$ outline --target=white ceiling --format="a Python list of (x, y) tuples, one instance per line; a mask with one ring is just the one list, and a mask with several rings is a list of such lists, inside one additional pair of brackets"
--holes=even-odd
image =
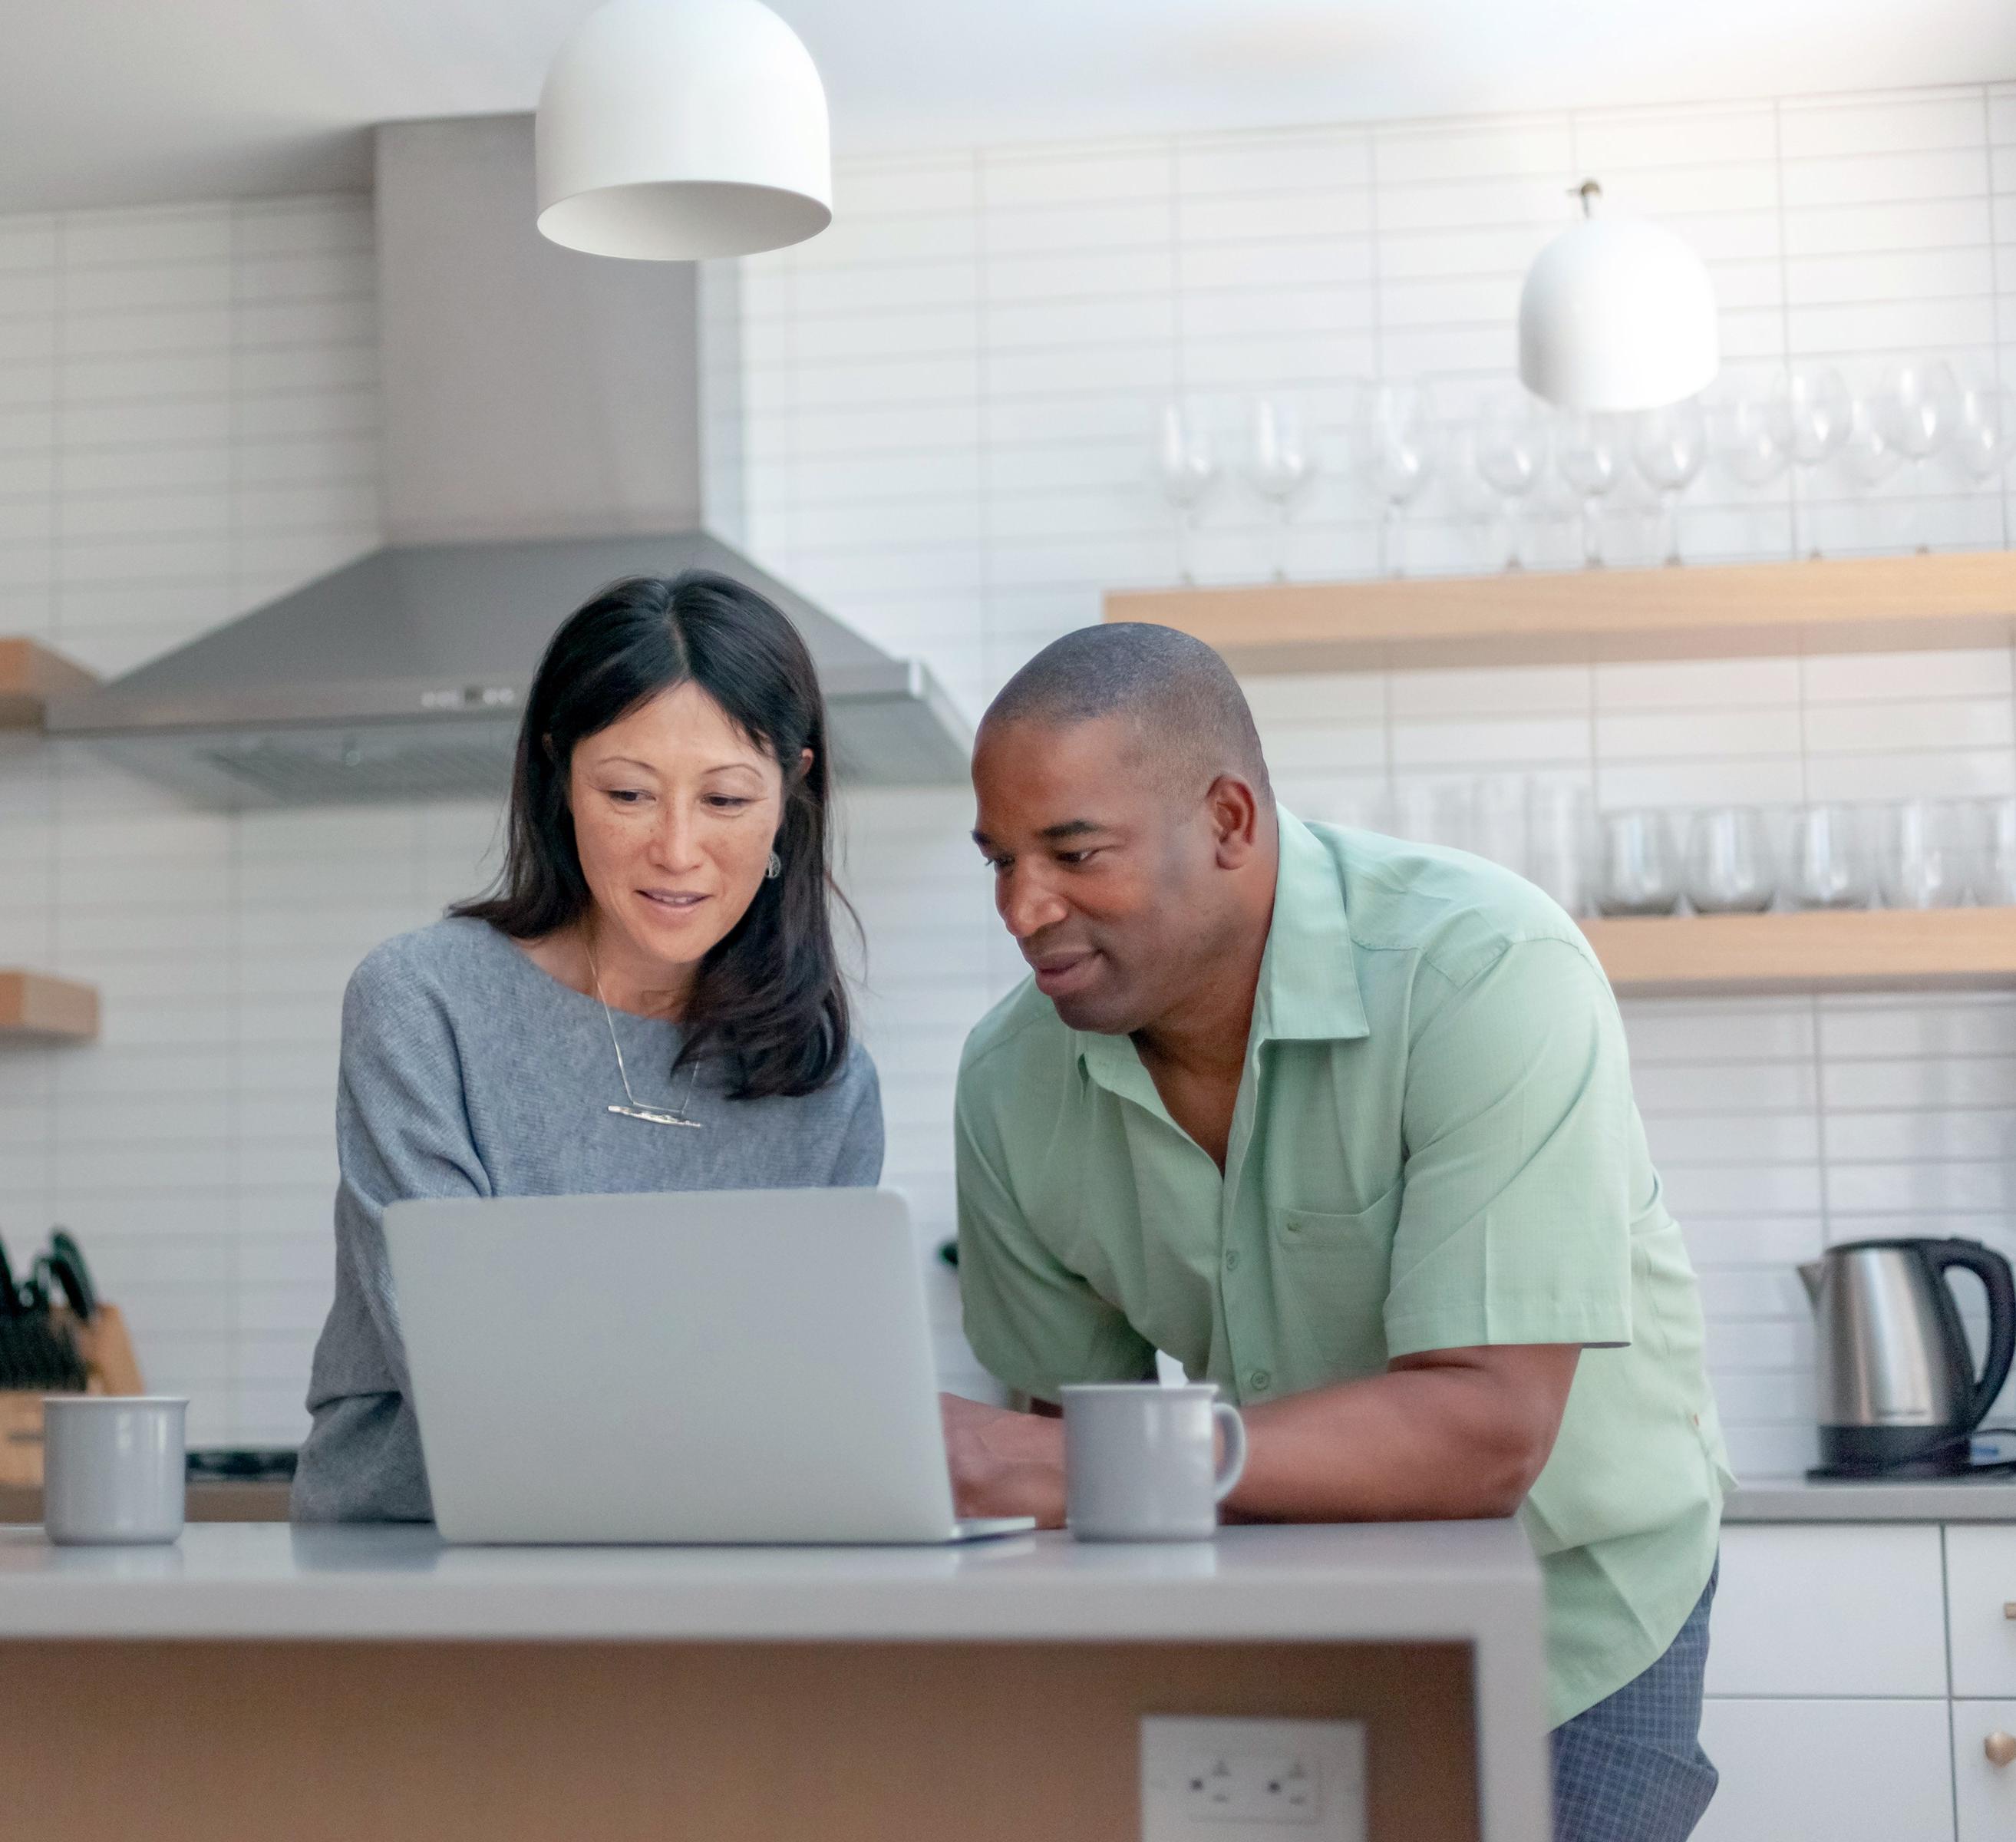
[[(808, 44), (827, 83), (841, 150), (861, 152), (1150, 131), (1823, 92), (2016, 78), (2016, 6), (2005, 0), (774, 0)], [(549, 56), (590, 0), (0, 0), (0, 211), (358, 187), (367, 182), (363, 126), (381, 119), (528, 109)]]

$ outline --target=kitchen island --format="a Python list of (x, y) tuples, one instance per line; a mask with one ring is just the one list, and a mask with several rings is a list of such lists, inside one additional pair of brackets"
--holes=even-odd
[(193, 1524), (171, 1548), (56, 1549), (33, 1527), (0, 1528), (0, 1696), (16, 1807), (69, 1837), (356, 1838), (706, 1836), (710, 1840), (1129, 1842), (1139, 1833), (1138, 1721), (1143, 1714), (1351, 1718), (1366, 1723), (1370, 1842), (1545, 1842), (1548, 1811), (1540, 1581), (1519, 1525), (1505, 1523), (1226, 1529), (1215, 1543), (1093, 1545), (1049, 1534), (947, 1549), (445, 1548), (430, 1528)]

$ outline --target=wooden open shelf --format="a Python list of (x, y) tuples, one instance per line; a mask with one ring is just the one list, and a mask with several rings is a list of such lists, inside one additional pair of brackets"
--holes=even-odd
[(91, 986), (43, 974), (16, 969), (0, 969), (0, 1041), (81, 1041), (95, 1039), (99, 1029), (99, 1009), (97, 990)]
[(45, 704), (50, 698), (81, 692), (95, 687), (99, 681), (95, 675), (34, 640), (21, 637), (0, 637), (0, 728), (40, 726)]
[(1627, 996), (1982, 987), (2016, 984), (2016, 907), (1903, 910), (1813, 911), (1779, 914), (1591, 919), (1582, 924), (1618, 993)]
[(1953, 649), (2016, 643), (2016, 551), (1996, 551), (1749, 564), (1507, 573), (1490, 575), (1109, 592), (1103, 600), (1107, 621), (1150, 621), (1177, 628), (1211, 644), (1237, 669), (1257, 673)]

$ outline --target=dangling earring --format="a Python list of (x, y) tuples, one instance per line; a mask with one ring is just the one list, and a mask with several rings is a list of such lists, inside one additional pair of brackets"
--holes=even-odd
[(765, 872), (766, 880), (775, 880), (781, 876), (783, 867), (781, 860), (776, 851), (773, 849), (769, 856)]

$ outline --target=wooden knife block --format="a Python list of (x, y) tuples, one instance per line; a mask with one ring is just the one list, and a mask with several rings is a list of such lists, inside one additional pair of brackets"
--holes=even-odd
[[(71, 1333), (88, 1375), (87, 1393), (106, 1395), (138, 1395), (146, 1392), (123, 1317), (117, 1307), (100, 1303), (88, 1324), (79, 1320), (65, 1307), (52, 1307), (50, 1315), (55, 1325)], [(42, 1393), (0, 1390), (0, 1486), (40, 1489), (43, 1471)]]

